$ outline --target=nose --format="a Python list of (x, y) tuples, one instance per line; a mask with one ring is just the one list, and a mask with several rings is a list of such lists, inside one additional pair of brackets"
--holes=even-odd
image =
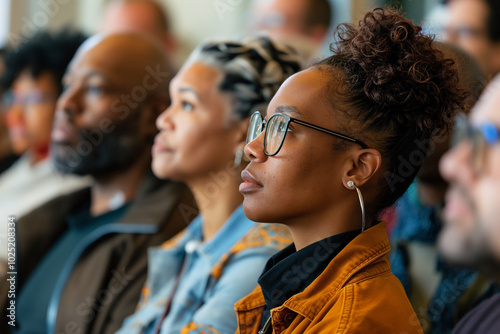
[(443, 155), (439, 164), (439, 169), (441, 174), (445, 180), (451, 183), (461, 183), (465, 185), (469, 184), (475, 178), (475, 173), (471, 164), (472, 144), (469, 142), (464, 141)]
[(81, 108), (80, 103), (78, 99), (79, 95), (77, 89), (68, 88), (62, 92), (62, 93), (59, 97), (56, 104), (56, 110), (55, 114), (62, 117), (62, 114), (67, 117), (73, 117), (80, 112)]
[(160, 131), (169, 130), (173, 130), (174, 128), (174, 124), (172, 120), (172, 108), (173, 107), (169, 106), (157, 117), (156, 122), (156, 126)]
[(262, 132), (252, 141), (245, 146), (244, 151), (245, 155), (249, 158), (251, 162), (261, 162), (259, 163), (266, 161), (268, 157), (265, 153), (264, 150), (264, 146), (263, 142), (264, 138), (264, 132)]

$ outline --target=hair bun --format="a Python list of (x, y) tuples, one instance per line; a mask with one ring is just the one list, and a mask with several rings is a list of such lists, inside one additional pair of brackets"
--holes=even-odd
[[(331, 50), (344, 59), (347, 64), (346, 68), (348, 81), (356, 90), (361, 89), (367, 98), (377, 105), (387, 107), (386, 116), (391, 115), (399, 120), (401, 124), (413, 124), (430, 133), (436, 127), (447, 127), (447, 117), (437, 109), (444, 107), (449, 111), (457, 108), (457, 106), (439, 102), (443, 94), (452, 94), (446, 90), (449, 85), (443, 83), (447, 81), (458, 84), (456, 73), (449, 68), (454, 62), (450, 59), (443, 59), (442, 53), (434, 49), (432, 38), (422, 34), (421, 27), (413, 24), (401, 15), (394, 15), (395, 11), (378, 8), (366, 14), (357, 27), (351, 24), (342, 24), (337, 27), (336, 32), (337, 42), (331, 45)], [(416, 105), (422, 106), (423, 113), (409, 113), (408, 109)]]

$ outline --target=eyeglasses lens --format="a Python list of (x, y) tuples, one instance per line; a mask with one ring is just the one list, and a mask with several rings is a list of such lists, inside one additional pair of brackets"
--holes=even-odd
[(284, 140), (286, 134), (287, 128), (287, 119), (281, 115), (273, 115), (269, 120), (266, 128), (265, 145), (265, 153), (269, 155), (275, 155), (279, 150)]
[(263, 122), (262, 117), (259, 112), (255, 112), (251, 117), (249, 125), (249, 129), (248, 129), (246, 142), (247, 144), (254, 140), (262, 131), (262, 126)]

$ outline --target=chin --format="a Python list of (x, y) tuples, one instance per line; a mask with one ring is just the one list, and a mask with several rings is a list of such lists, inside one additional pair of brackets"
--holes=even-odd
[(270, 212), (264, 209), (267, 205), (257, 205), (253, 203), (245, 196), (243, 203), (243, 209), (246, 217), (252, 221), (256, 222), (267, 223), (280, 223), (281, 220), (280, 217), (277, 217), (277, 212), (274, 211)]
[(21, 155), (26, 152), (29, 148), (29, 145), (25, 143), (12, 143), (11, 146), (12, 152), (15, 154), (20, 156)]
[(152, 169), (155, 176), (160, 179), (173, 179), (170, 174), (161, 169), (158, 169), (153, 167)]
[(152, 163), (151, 168), (152, 166), (152, 170), (156, 177), (163, 179), (169, 178), (168, 172), (165, 167), (163, 163), (160, 160), (160, 159), (153, 157)]
[(447, 262), (453, 265), (458, 266), (462, 266), (469, 267), (470, 265), (468, 259), (470, 254), (469, 253), (466, 246), (467, 242), (464, 238), (460, 236), (458, 232), (453, 231), (453, 227), (448, 226), (444, 226), (439, 235), (437, 242), (437, 248), (439, 253), (443, 258)]
[(267, 222), (266, 220), (262, 220), (262, 215), (261, 211), (259, 207), (255, 208), (256, 207), (249, 202), (251, 201), (247, 199), (247, 196), (244, 196), (243, 207), (244, 213), (247, 218), (255, 222)]

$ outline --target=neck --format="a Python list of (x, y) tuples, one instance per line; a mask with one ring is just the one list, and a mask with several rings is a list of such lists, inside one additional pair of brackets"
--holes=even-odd
[[(199, 211), (203, 221), (203, 237), (204, 241), (210, 240), (225, 223), (234, 211), (243, 202), (243, 197), (239, 192), (238, 188), (241, 181), (239, 175), (229, 175), (229, 181), (223, 184), (217, 183), (211, 177), (191, 182), (186, 182), (194, 195), (199, 208)], [(219, 175), (215, 173), (214, 175)]]
[(91, 204), (90, 213), (94, 216), (100, 215), (118, 208), (131, 200), (136, 196), (137, 190), (145, 175), (149, 167), (150, 161), (150, 156), (145, 154), (126, 170), (116, 174), (109, 175), (98, 177), (94, 177), (95, 181), (91, 189)]
[(49, 154), (49, 148), (48, 144), (46, 145), (39, 145), (29, 150), (29, 154), (30, 164), (33, 165), (47, 158)]
[[(341, 203), (328, 207), (324, 210), (318, 210), (309, 214), (291, 219), (282, 223), (289, 227), (295, 246), (297, 251), (307, 246), (316, 242), (335, 235), (349, 231), (360, 229), (362, 225), (361, 210), (358, 203), (345, 201), (341, 201)], [(369, 227), (372, 220), (367, 216), (367, 228)]]

